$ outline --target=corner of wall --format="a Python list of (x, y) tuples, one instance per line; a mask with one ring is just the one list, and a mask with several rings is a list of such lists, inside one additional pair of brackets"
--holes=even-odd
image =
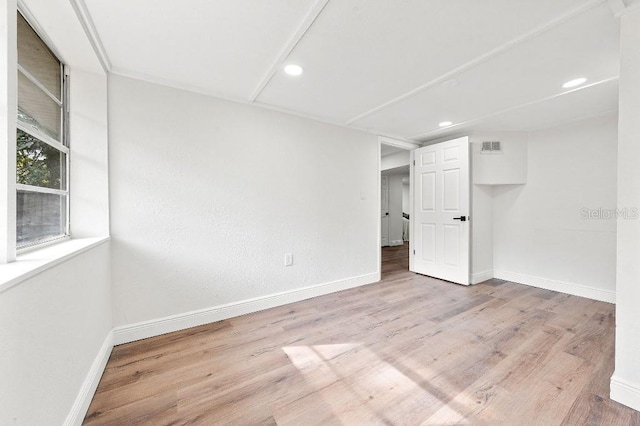
[(81, 425), (95, 393), (111, 353), (114, 346), (113, 332), (111, 330), (106, 337), (93, 362), (85, 378), (72, 407), (64, 423), (65, 426), (70, 426)]

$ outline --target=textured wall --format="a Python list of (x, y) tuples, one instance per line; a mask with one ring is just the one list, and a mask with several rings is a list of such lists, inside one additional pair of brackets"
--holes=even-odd
[[(111, 220), (113, 243), (114, 317), (116, 326), (149, 320), (377, 272), (378, 198), (378, 142), (374, 135), (113, 75), (110, 79), (110, 156)], [(283, 267), (284, 253), (293, 253), (294, 266)]]

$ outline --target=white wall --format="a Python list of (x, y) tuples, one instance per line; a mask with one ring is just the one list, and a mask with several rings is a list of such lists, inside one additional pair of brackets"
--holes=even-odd
[(67, 417), (91, 367), (111, 329), (109, 246), (105, 243), (12, 287), (0, 294), (0, 339), (2, 346), (0, 354), (0, 425), (61, 425)]
[[(249, 300), (279, 293), (306, 295), (302, 288), (339, 281), (333, 288), (376, 281), (379, 276), (378, 251), (379, 180), (378, 171), (378, 142), (376, 136), (276, 112), (221, 100), (118, 76), (109, 76), (111, 222), (113, 255), (114, 322), (118, 326), (126, 326), (133, 323), (150, 321), (152, 325), (144, 334), (153, 334), (166, 328), (153, 328), (157, 319)], [(293, 253), (294, 266), (283, 266), (284, 253)], [(195, 322), (209, 321), (216, 317), (208, 316)]]
[(0, 264), (7, 263), (15, 260), (16, 226), (15, 222), (16, 198), (15, 184), (16, 180), (16, 161), (5, 161), (16, 157), (16, 141), (17, 81), (16, 66), (17, 62), (16, 5), (16, 0), (9, 0), (0, 4)]
[[(640, 323), (638, 319), (638, 309), (640, 302), (640, 219), (619, 219), (617, 225), (617, 267), (615, 373), (611, 381), (611, 398), (640, 411)], [(639, 141), (640, 129), (640, 78), (640, 9), (636, 9), (621, 17), (621, 73), (620, 77), (618, 161), (617, 180), (618, 184), (617, 205), (619, 209), (640, 208), (640, 169), (638, 165), (640, 157), (640, 145)]]
[(404, 176), (395, 174), (389, 176), (389, 244), (392, 246), (403, 244), (403, 229), (402, 208), (403, 198), (402, 200), (403, 188), (402, 180)]
[(494, 277), (493, 264), (493, 186), (471, 184), (471, 210), (470, 214), (471, 234), (471, 283), (476, 284)]
[(85, 72), (79, 69), (72, 69), (70, 77), (70, 145), (71, 149), (70, 168), (70, 192), (71, 196), (70, 213), (71, 234), (76, 238), (109, 236), (109, 193), (108, 170), (107, 78), (104, 73)]
[(528, 177), (526, 185), (495, 186), (494, 191), (493, 218), (494, 270), (496, 277), (613, 302), (615, 293), (616, 229), (615, 219), (584, 219), (584, 209), (616, 209), (616, 161), (617, 117), (611, 114), (570, 124), (562, 127), (530, 133), (528, 141)]
[[(472, 182), (475, 184), (488, 184), (492, 185), (501, 184), (524, 184), (527, 180), (527, 134), (523, 132), (496, 132), (492, 133), (481, 133), (470, 135), (473, 162), (472, 167)], [(481, 153), (481, 146), (483, 141), (500, 141), (502, 146), (502, 150), (496, 153)]]
[[(112, 327), (111, 314), (111, 277), (109, 244), (104, 242), (69, 257), (47, 258), (44, 253), (56, 252), (55, 248), (33, 252), (29, 255), (50, 264), (38, 274), (16, 279), (0, 293), (0, 342), (0, 425), (58, 425), (70, 420), (81, 420), (86, 397), (100, 372), (96, 367), (108, 351)], [(74, 237), (108, 236), (107, 115), (106, 76), (99, 64), (69, 2), (65, 0), (25, 0), (22, 4), (26, 16), (43, 36), (49, 45), (70, 68), (71, 161), (71, 229)], [(0, 278), (7, 271), (23, 268), (30, 263), (20, 254), (16, 263), (0, 266)], [(9, 130), (15, 141), (15, 128)], [(15, 61), (10, 68), (15, 75)]]
[[(408, 182), (407, 183), (403, 183), (402, 188), (402, 211), (405, 213), (409, 214), (410, 212), (410, 190), (411, 186)], [(408, 175), (404, 177), (408, 179)]]
[[(471, 194), (472, 198), (471, 223), (472, 240), (471, 245), (471, 282), (475, 284), (494, 277), (493, 264), (493, 239), (494, 185), (525, 183), (527, 178), (527, 134), (522, 132), (477, 132), (469, 135), (471, 155), (471, 173), (472, 179)], [(481, 154), (481, 144), (485, 141), (500, 141), (502, 145), (502, 152), (497, 154)]]

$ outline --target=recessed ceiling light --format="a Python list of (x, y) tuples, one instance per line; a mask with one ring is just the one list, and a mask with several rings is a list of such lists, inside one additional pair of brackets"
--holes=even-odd
[(286, 73), (292, 76), (298, 76), (302, 74), (303, 73), (303, 69), (300, 65), (294, 64), (289, 64), (284, 67), (285, 74)]
[(438, 123), (439, 127), (446, 127), (452, 125), (452, 122), (450, 121), (443, 121), (443, 122)]
[(580, 85), (586, 82), (588, 80), (585, 78), (577, 78), (567, 82), (562, 85), (563, 88), (572, 88)]

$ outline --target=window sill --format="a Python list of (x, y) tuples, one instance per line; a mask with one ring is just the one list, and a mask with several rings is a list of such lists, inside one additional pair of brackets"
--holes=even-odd
[(51, 245), (38, 249), (31, 250), (19, 254), (15, 262), (0, 265), (0, 293), (5, 291), (25, 280), (34, 276), (50, 268), (106, 242), (110, 240), (109, 236), (108, 237), (90, 238), (69, 239), (57, 244)]

